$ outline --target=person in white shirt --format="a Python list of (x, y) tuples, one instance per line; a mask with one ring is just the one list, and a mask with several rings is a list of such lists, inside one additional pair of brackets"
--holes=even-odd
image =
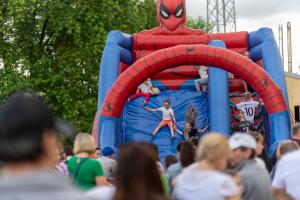
[(150, 109), (146, 107), (143, 108), (146, 110), (152, 112), (156, 112), (161, 111), (163, 115), (163, 118), (159, 125), (156, 128), (152, 134), (154, 136), (158, 133), (161, 128), (168, 125), (170, 129), (171, 134), (171, 138), (174, 139), (175, 137), (174, 130), (175, 130), (180, 133), (181, 133), (180, 129), (179, 131), (176, 125), (176, 120), (173, 109), (170, 106), (170, 100), (168, 99), (163, 102), (163, 107), (161, 107), (157, 109)]
[(128, 101), (130, 101), (139, 97), (144, 96), (145, 96), (144, 103), (145, 104), (147, 104), (149, 101), (151, 96), (156, 95), (158, 95), (160, 93), (159, 89), (153, 86), (149, 77), (148, 79), (138, 86), (138, 88), (135, 94), (128, 99)]
[(236, 105), (236, 108), (244, 113), (244, 114), (246, 121), (248, 121), (253, 124), (254, 122), (255, 110), (261, 105), (265, 105), (261, 102), (255, 101), (253, 100), (250, 92), (246, 92), (245, 94), (244, 92), (244, 101)]
[(203, 137), (197, 149), (196, 154), (196, 158), (197, 162), (185, 169), (184, 169), (182, 173), (176, 177), (174, 184), (175, 184), (173, 195), (175, 199), (186, 200), (240, 200), (240, 192), (237, 186), (234, 182), (232, 178), (228, 175), (222, 172), (226, 169), (227, 165), (227, 159), (229, 158), (230, 152), (228, 142), (226, 137), (220, 134), (211, 133)]
[(280, 159), (276, 168), (275, 176), (273, 181), (272, 184), (274, 198), (278, 196), (282, 193), (286, 193), (288, 194), (296, 200), (300, 200), (300, 191), (299, 187), (300, 173), (300, 150), (299, 150), (292, 152), (285, 155)]
[(207, 87), (208, 83), (208, 76), (207, 67), (205, 66), (199, 66), (197, 67), (198, 69), (199, 74), (200, 78), (201, 79), (196, 79), (194, 82), (195, 86), (197, 91), (201, 91), (200, 86), (201, 84), (202, 86), (202, 90), (203, 92), (207, 91), (208, 85)]

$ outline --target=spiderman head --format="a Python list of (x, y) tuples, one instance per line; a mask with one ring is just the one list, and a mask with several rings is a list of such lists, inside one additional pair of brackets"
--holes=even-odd
[(179, 26), (185, 23), (186, 19), (186, 7), (185, 0), (157, 0), (157, 5), (158, 21), (161, 25), (166, 27), (168, 30), (172, 31), (176, 30)]

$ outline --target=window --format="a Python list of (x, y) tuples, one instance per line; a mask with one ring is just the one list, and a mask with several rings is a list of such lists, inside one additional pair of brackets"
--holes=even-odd
[(300, 122), (300, 106), (295, 106), (295, 120), (296, 122)]

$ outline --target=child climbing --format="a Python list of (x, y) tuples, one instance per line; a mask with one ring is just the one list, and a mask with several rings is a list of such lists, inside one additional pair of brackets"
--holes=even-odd
[(135, 95), (131, 96), (128, 101), (130, 101), (137, 98), (141, 96), (145, 96), (144, 103), (145, 106), (149, 101), (151, 96), (156, 95), (158, 95), (160, 93), (159, 89), (153, 86), (149, 77), (148, 79), (141, 84), (139, 86), (137, 90)]
[(236, 108), (244, 113), (245, 119), (251, 123), (253, 124), (254, 122), (255, 111), (259, 106), (263, 106), (264, 105), (263, 102), (255, 101), (252, 98), (252, 96), (250, 92), (247, 92), (243, 94), (244, 98), (244, 101), (236, 105)]
[(203, 133), (206, 132), (209, 126), (210, 125), (206, 125), (203, 129), (197, 129), (193, 128), (197, 117), (198, 117), (198, 113), (193, 106), (190, 105), (186, 113), (186, 123), (185, 128), (183, 132), (181, 132), (181, 135), (183, 135), (186, 141), (190, 141), (191, 142), (196, 146), (197, 146), (199, 139), (200, 138), (196, 135), (199, 133)]
[(146, 110), (152, 112), (156, 112), (161, 111), (163, 115), (163, 118), (159, 125), (156, 128), (152, 134), (154, 136), (158, 133), (161, 128), (168, 125), (170, 129), (172, 139), (176, 138), (175, 137), (174, 130), (180, 133), (182, 133), (178, 129), (176, 125), (176, 120), (173, 109), (170, 106), (171, 103), (170, 100), (165, 100), (163, 103), (163, 107), (161, 107), (157, 109), (152, 109), (145, 107), (143, 108)]

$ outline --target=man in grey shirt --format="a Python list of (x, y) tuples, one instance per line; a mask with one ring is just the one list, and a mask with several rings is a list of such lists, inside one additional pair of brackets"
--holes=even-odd
[(254, 138), (250, 134), (246, 133), (236, 133), (230, 137), (229, 141), (229, 145), (232, 151), (230, 162), (230, 166), (236, 169), (242, 180), (244, 189), (242, 196), (242, 200), (272, 200), (271, 181), (269, 176), (266, 170), (260, 167), (256, 164), (255, 157), (256, 142)]
[(104, 175), (108, 180), (113, 181), (114, 181), (116, 175), (118, 164), (117, 166), (117, 162), (114, 158), (114, 149), (110, 147), (105, 147), (102, 151), (102, 155), (98, 160), (100, 163), (103, 169), (104, 173)]
[(54, 173), (54, 167), (58, 161), (57, 151), (59, 143), (58, 138), (58, 130), (55, 124), (53, 115), (49, 108), (39, 99), (33, 96), (18, 94), (7, 101), (0, 109), (0, 160), (3, 161), (2, 165), (0, 181), (0, 200), (65, 200), (69, 199), (76, 200), (81, 200), (89, 199), (76, 190), (65, 177), (60, 177)]

